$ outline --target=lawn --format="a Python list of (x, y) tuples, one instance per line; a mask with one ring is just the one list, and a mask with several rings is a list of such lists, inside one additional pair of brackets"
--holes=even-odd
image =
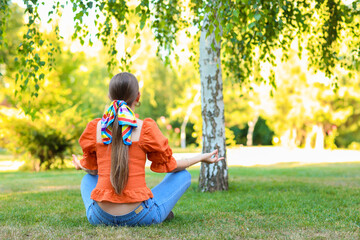
[[(197, 187), (199, 169), (191, 169), (192, 185), (174, 208), (175, 219), (156, 226), (144, 227), (93, 227), (87, 221), (79, 189), (80, 182), (84, 173), (72, 170), (42, 172), (38, 173), (20, 172), (8, 172), (0, 173), (0, 239), (193, 239), (340, 239), (360, 239), (360, 163), (342, 163), (340, 164), (319, 164), (313, 165), (281, 164), (264, 167), (229, 167), (229, 191), (212, 193), (200, 193)], [(165, 176), (147, 171), (148, 186), (153, 187)]]

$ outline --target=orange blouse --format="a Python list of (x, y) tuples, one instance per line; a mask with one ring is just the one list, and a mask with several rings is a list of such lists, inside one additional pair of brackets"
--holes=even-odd
[(120, 195), (116, 193), (110, 181), (111, 159), (111, 144), (107, 145), (96, 142), (97, 123), (102, 119), (98, 118), (89, 122), (86, 128), (80, 137), (79, 142), (84, 154), (80, 162), (83, 167), (90, 170), (98, 170), (98, 181), (97, 185), (90, 195), (92, 199), (99, 202), (104, 201), (119, 203), (130, 203), (143, 201), (153, 197), (151, 190), (147, 186), (145, 180), (145, 168), (146, 156), (152, 162), (150, 168), (152, 171), (161, 173), (170, 172), (178, 166), (172, 155), (172, 151), (168, 144), (168, 139), (164, 137), (154, 120), (150, 118), (144, 119), (139, 140), (140, 141), (133, 141), (129, 148), (129, 174), (127, 184)]

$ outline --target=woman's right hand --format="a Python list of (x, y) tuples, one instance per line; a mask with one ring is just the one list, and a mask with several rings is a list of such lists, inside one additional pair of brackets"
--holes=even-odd
[(72, 163), (73, 163), (76, 169), (77, 170), (81, 170), (82, 168), (81, 164), (80, 163), (80, 162), (76, 156), (77, 155), (72, 154), (73, 159)]
[(217, 149), (209, 153), (204, 153), (201, 158), (202, 158), (201, 162), (210, 163), (208, 164), (213, 163), (214, 163), (218, 162), (225, 159), (223, 158), (225, 157), (220, 157), (220, 159), (218, 155), (218, 151)]

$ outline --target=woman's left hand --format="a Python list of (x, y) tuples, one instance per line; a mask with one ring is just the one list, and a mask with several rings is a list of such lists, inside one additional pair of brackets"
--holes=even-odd
[(73, 156), (73, 161), (72, 162), (77, 170), (81, 170), (82, 168), (81, 163), (80, 165), (80, 160), (78, 160), (78, 159), (73, 153), (72, 158)]
[(218, 155), (218, 151), (217, 149), (209, 153), (206, 153), (202, 154), (202, 158), (201, 162), (210, 163), (214, 163), (218, 162), (225, 159), (223, 158), (225, 157), (219, 157)]

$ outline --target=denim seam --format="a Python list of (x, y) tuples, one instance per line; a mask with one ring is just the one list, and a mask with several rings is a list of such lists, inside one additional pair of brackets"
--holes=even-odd
[(157, 206), (157, 214), (159, 218), (159, 223), (161, 223), (163, 221), (162, 218), (160, 207), (156, 204)]
[[(103, 223), (102, 218), (103, 219), (105, 219), (110, 222), (114, 222), (114, 221), (103, 215), (101, 211), (95, 207), (94, 206), (95, 211), (94, 212), (98, 213), (96, 214), (94, 214), (97, 218), (99, 220)], [(99, 215), (100, 215), (102, 219), (101, 220), (97, 215), (98, 214)]]
[(95, 217), (96, 217), (96, 218), (101, 224), (105, 224), (106, 225), (101, 218), (98, 217), (98, 213), (101, 217), (104, 217), (100, 214), (102, 213), (100, 213), (96, 210), (95, 209), (94, 207), (93, 209), (93, 213), (95, 214), (91, 214)]

